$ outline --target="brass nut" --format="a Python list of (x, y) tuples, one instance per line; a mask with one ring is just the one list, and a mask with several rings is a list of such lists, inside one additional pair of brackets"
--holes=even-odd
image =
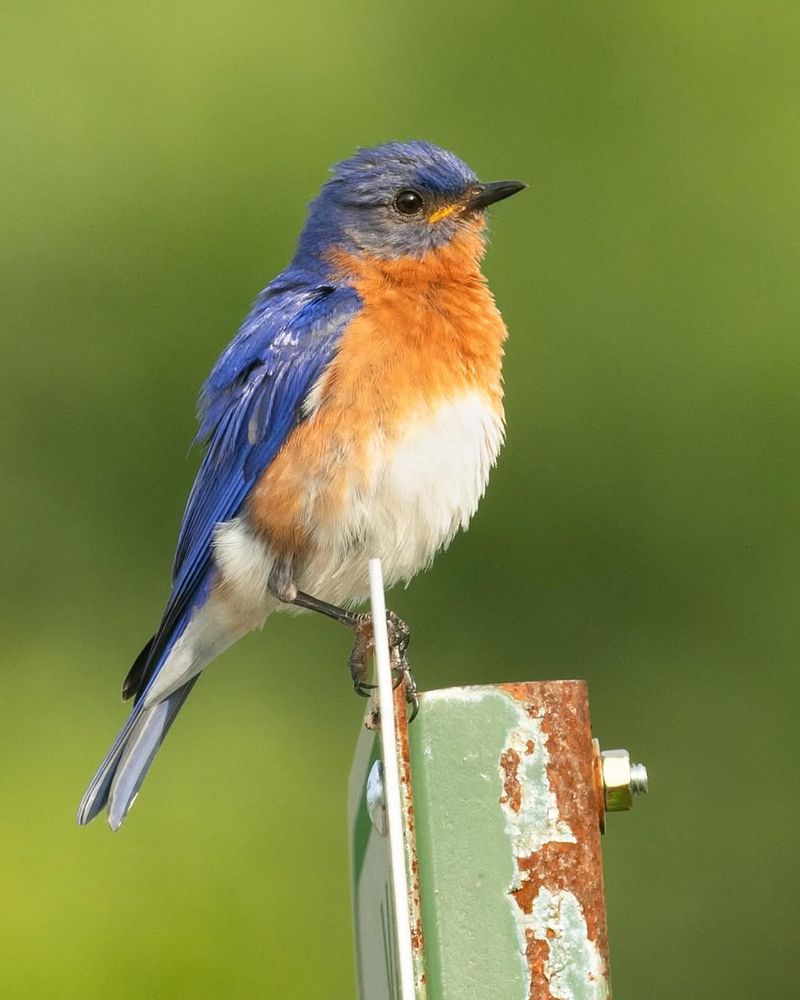
[(632, 807), (633, 798), (630, 786), (630, 758), (628, 752), (624, 750), (601, 751), (601, 765), (605, 807), (607, 811), (625, 811)]
[(634, 795), (647, 793), (647, 773), (643, 764), (631, 763), (628, 751), (623, 749), (601, 751), (601, 770), (605, 810), (611, 812), (628, 810), (632, 808)]

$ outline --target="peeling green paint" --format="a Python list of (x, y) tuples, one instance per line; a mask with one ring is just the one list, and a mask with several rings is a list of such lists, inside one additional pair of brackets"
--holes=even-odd
[(420, 875), (428, 993), (431, 1000), (456, 997), (471, 1000), (527, 1000), (526, 978), (520, 957), (517, 927), (508, 901), (507, 890), (516, 872), (503, 814), (498, 805), (502, 790), (497, 764), (506, 734), (517, 719), (512, 699), (493, 690), (466, 688), (423, 694), (419, 715), (409, 732), (415, 802), (416, 835)]
[(572, 893), (565, 891), (552, 892), (542, 887), (534, 901), (532, 913), (525, 918), (525, 925), (531, 929), (536, 939), (548, 941), (549, 951), (545, 971), (550, 993), (555, 1000), (606, 1000), (608, 992), (603, 959), (594, 943), (589, 940), (587, 925), (579, 902)]

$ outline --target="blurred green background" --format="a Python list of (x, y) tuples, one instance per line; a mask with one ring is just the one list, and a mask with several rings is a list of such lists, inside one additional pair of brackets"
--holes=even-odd
[(0, 409), (4, 434), (2, 674), (0, 680), (0, 992), (3, 998), (350, 998), (353, 994), (344, 790), (361, 710), (344, 674), (349, 639), (326, 621), (285, 618), (241, 642), (198, 686), (121, 834), (73, 824), (78, 797), (125, 715), (118, 684), (161, 612), (178, 521), (198, 458), (186, 455), (198, 386), (260, 287), (283, 266), (326, 168), (361, 144), (418, 136), (452, 147), (485, 178), (524, 177), (531, 190), (496, 210), (486, 270), (511, 331), (506, 368), (509, 440), (478, 518), (431, 571), (390, 601), (414, 626), (413, 663), (422, 686), (578, 675), (589, 679), (595, 732), (605, 746), (627, 745), (650, 766), (652, 794), (629, 816), (613, 816), (604, 842), (615, 998), (789, 998), (797, 995), (797, 639), (800, 596), (800, 345), (798, 337), (800, 9), (795, 3), (711, 2), (353, 4), (208, 2), (124, 5), (82, 1), (3, 4), (0, 64), (0, 234), (3, 356)]

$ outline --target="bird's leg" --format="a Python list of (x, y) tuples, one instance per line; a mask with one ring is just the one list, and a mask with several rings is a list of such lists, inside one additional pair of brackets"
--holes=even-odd
[[(268, 581), (268, 590), (279, 600), (324, 615), (351, 629), (354, 634), (354, 644), (348, 660), (348, 665), (356, 693), (367, 698), (374, 686), (367, 682), (370, 661), (374, 651), (372, 617), (370, 613), (355, 613), (324, 601), (298, 590), (294, 583), (292, 560), (285, 559), (276, 561)], [(407, 699), (413, 706), (412, 719), (416, 716), (418, 705), (415, 684), (409, 668), (406, 653), (410, 638), (409, 626), (392, 611), (387, 611), (387, 627), (392, 668), (397, 684), (405, 682)]]

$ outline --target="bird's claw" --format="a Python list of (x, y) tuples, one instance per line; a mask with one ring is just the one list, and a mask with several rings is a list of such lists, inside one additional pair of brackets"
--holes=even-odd
[[(416, 717), (419, 707), (419, 702), (416, 684), (411, 673), (406, 654), (411, 636), (408, 624), (392, 611), (387, 611), (387, 627), (394, 689), (404, 684), (407, 703), (413, 707), (409, 721)], [(354, 644), (348, 662), (349, 669), (356, 693), (363, 697), (369, 697), (375, 686), (367, 682), (368, 670), (374, 651), (374, 640), (371, 613), (362, 613), (354, 616), (353, 626)]]
[(412, 708), (407, 720), (408, 724), (414, 721), (418, 714), (420, 705), (418, 691), (416, 683), (407, 662), (401, 675), (399, 683), (404, 683), (406, 704)]

